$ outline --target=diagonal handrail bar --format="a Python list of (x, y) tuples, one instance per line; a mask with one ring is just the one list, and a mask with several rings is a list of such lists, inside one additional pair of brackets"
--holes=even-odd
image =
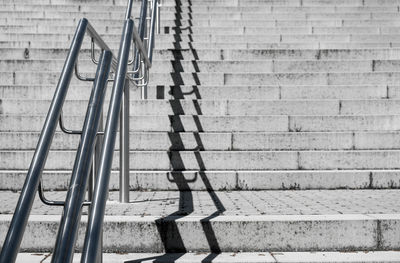
[(96, 135), (98, 131), (108, 78), (112, 56), (111, 51), (104, 50), (101, 54), (91, 95), (82, 131), (81, 139), (79, 145), (74, 165), (68, 193), (66, 198), (61, 221), (58, 232), (54, 251), (51, 262), (54, 263), (67, 263), (72, 262), (81, 214), (83, 204), (86, 192), (89, 174), (92, 162), (92, 156), (94, 151), (96, 140)]
[[(101, 37), (90, 23), (88, 21), (87, 29), (87, 33), (102, 50), (106, 50), (109, 51), (111, 50)], [(113, 70), (116, 70), (117, 65), (117, 61), (116, 59), (112, 54), (112, 59), (111, 66)], [(87, 20), (84, 18), (83, 18), (83, 19)]]
[[(144, 0), (142, 3), (141, 7), (140, 14), (138, 29), (138, 35), (134, 35), (136, 36), (134, 37), (142, 42), (144, 41), (144, 39), (147, 23), (147, 9), (148, 1)], [(133, 70), (136, 71), (139, 69), (140, 64), (140, 59), (136, 59)], [(138, 50), (136, 45), (136, 50), (135, 52), (136, 56), (134, 57), (138, 58)], [(145, 52), (140, 55), (145, 56), (146, 56)], [(140, 51), (140, 47), (139, 45), (139, 49)]]
[[(140, 35), (140, 33), (135, 29), (137, 28), (133, 28), (133, 37), (134, 41), (137, 46), (138, 52), (140, 53), (140, 57), (143, 58), (146, 68), (151, 68), (151, 66), (152, 66), (147, 54), (146, 50), (145, 50), (142, 38)], [(140, 62), (138, 58), (134, 61)], [(137, 70), (138, 66), (136, 66), (135, 70)]]
[[(4, 263), (15, 262), (27, 224), (30, 213), (37, 190), (40, 186), (41, 177), (47, 158), (62, 110), (66, 95), (68, 91), (70, 82), (74, 73), (74, 67), (78, 61), (79, 53), (81, 49), (85, 34), (88, 34), (95, 43), (103, 50), (102, 55), (104, 62), (98, 69), (102, 68), (100, 72), (107, 72), (107, 78), (111, 67), (115, 70), (117, 62), (110, 49), (101, 38), (86, 18), (82, 18), (79, 23), (76, 30), (58, 83), (44, 124), (41, 132), (40, 137), (25, 180), (11, 223), (4, 242), (0, 256), (0, 263)], [(104, 86), (108, 79), (104, 78), (104, 74), (95, 74), (103, 77), (96, 81), (103, 84), (96, 85)]]
[(6, 237), (3, 246), (0, 256), (0, 263), (4, 263), (15, 262), (33, 203), (41, 176), (44, 168), (61, 111), (73, 73), (73, 69), (78, 57), (84, 37), (86, 31), (88, 27), (88, 20), (82, 19), (79, 24), (76, 31), (65, 63), (49, 110), (31, 163), (19, 199)]

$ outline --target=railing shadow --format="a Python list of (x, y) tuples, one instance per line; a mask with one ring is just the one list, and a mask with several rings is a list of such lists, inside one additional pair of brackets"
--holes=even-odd
[(185, 178), (184, 172), (186, 168), (179, 149), (183, 150), (185, 146), (180, 133), (186, 131), (180, 115), (185, 114), (183, 106), (180, 100), (185, 98), (185, 94), (182, 90), (182, 85), (185, 85), (182, 75), (185, 69), (182, 63), (183, 58), (182, 49), (182, 32), (188, 31), (188, 50), (194, 59), (192, 62), (194, 70), (192, 74), (194, 84), (193, 87), (193, 92), (187, 95), (195, 94), (196, 99), (192, 100), (196, 114), (192, 116), (197, 130), (192, 133), (196, 141), (196, 145), (193, 150), (198, 168), (196, 179), (200, 178), (217, 210), (212, 214), (200, 220), (200, 222), (211, 252), (201, 262), (212, 262), (218, 255), (221, 251), (220, 247), (211, 223), (212, 219), (220, 215), (226, 210), (214, 190), (206, 174), (206, 166), (200, 152), (205, 150), (201, 137), (199, 133), (204, 131), (199, 116), (203, 114), (201, 107), (197, 100), (202, 98), (198, 86), (202, 85), (198, 73), (200, 71), (197, 61), (200, 59), (196, 50), (193, 46), (192, 17), (191, 0), (188, 0), (188, 27), (182, 28), (182, 4), (180, 0), (175, 0), (176, 5), (174, 35), (174, 47), (171, 51), (173, 55), (174, 59), (171, 63), (175, 73), (170, 73), (174, 84), (171, 88), (173, 100), (170, 100), (170, 104), (173, 114), (170, 119), (172, 131), (169, 135), (171, 146), (169, 153), (172, 181), (176, 184), (179, 191), (179, 207), (177, 211), (160, 219), (156, 220), (157, 228), (166, 254), (160, 256), (131, 261), (129, 263), (138, 263), (147, 260), (153, 260), (153, 262), (174, 262), (188, 252), (178, 228), (177, 220), (194, 213), (193, 195), (189, 183), (194, 182)]

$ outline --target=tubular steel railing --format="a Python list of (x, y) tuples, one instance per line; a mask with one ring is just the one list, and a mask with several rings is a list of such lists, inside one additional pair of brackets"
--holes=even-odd
[[(119, 49), (118, 61), (113, 55), (110, 49), (85, 18), (81, 19), (74, 36), (50, 107), (23, 187), (0, 255), (0, 263), (10, 263), (15, 262), (37, 190), (40, 198), (46, 205), (56, 205), (64, 207), (51, 263), (72, 263), (83, 205), (90, 205), (89, 218), (81, 260), (82, 263), (97, 262), (102, 262), (102, 228), (111, 172), (113, 155), (119, 122), (120, 122), (120, 202), (129, 202), (129, 89), (133, 85), (141, 88), (142, 98), (147, 99), (147, 88), (153, 53), (155, 33), (159, 33), (159, 5), (158, 0), (142, 0), (138, 30), (134, 25), (131, 15), (133, 1), (129, 0)], [(67, 196), (65, 201), (58, 201), (48, 200), (45, 196), (41, 177), (56, 129), (58, 123), (62, 131), (68, 134), (77, 134), (81, 136), (75, 160)], [(68, 129), (64, 127), (62, 109), (71, 79), (74, 74), (80, 81), (93, 81), (93, 86), (82, 130), (78, 131)], [(86, 33), (91, 37), (91, 61), (98, 65), (94, 78), (82, 76), (79, 72), (78, 63), (78, 56)], [(103, 133), (103, 104), (108, 81), (113, 81), (113, 85), (105, 129)], [(95, 43), (102, 50), (98, 61), (95, 56)], [(135, 58), (129, 60), (131, 47)], [(85, 201), (86, 189), (90, 200)], [(114, 78), (109, 78), (110, 71), (114, 74)], [(150, 9), (150, 17), (147, 17), (147, 9)], [(132, 64), (132, 71), (127, 69)], [(150, 19), (150, 26), (146, 23)]]
[[(134, 73), (133, 78), (136, 86), (146, 87), (147, 84), (145, 78), (151, 66), (151, 59), (154, 43), (149, 45), (147, 54), (143, 46), (144, 34), (140, 35), (146, 28), (146, 18), (147, 1), (142, 1), (141, 18), (139, 24), (139, 35), (130, 16), (133, 1), (129, 1), (127, 9), (126, 18), (120, 45), (117, 70), (109, 108), (104, 136), (103, 146), (100, 159), (100, 165), (92, 201), (81, 260), (81, 263), (88, 263), (97, 261), (99, 253), (98, 251), (101, 246), (101, 237), (109, 184), (114, 149), (118, 124), (118, 116), (121, 111), (121, 141), (121, 155), (125, 155), (124, 163), (121, 162), (121, 167), (120, 190), (124, 202), (127, 194), (129, 199), (129, 162), (128, 164), (129, 152), (124, 153), (122, 146), (129, 150), (129, 117), (129, 85), (124, 76), (128, 73)], [(129, 52), (132, 39), (135, 44), (136, 53), (135, 57), (136, 61), (133, 72), (128, 72), (129, 60)], [(158, 8), (158, 4), (157, 0), (153, 0), (152, 3), (153, 10)], [(154, 42), (154, 27), (151, 27), (149, 34)], [(141, 67), (145, 74), (139, 77)], [(155, 16), (150, 19), (155, 19)]]

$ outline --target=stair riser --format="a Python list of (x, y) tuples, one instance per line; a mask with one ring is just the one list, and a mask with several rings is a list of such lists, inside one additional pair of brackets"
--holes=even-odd
[[(210, 100), (149, 100), (144, 101), (132, 100), (130, 103), (130, 116), (179, 115), (194, 115), (223, 116), (230, 115), (234, 116), (277, 115), (328, 115), (332, 116), (339, 115), (347, 116), (354, 115), (396, 115), (400, 114), (400, 100), (292, 100), (263, 101), (255, 100), (227, 100), (212, 101)], [(1, 107), (0, 113), (6, 115), (32, 116), (39, 115), (46, 115), (48, 111), (51, 101), (45, 100), (30, 100), (32, 101), (2, 99), (0, 103)], [(83, 116), (86, 112), (88, 102), (85, 100), (66, 101), (63, 108), (66, 116)], [(105, 100), (105, 105), (108, 105), (109, 101)]]
[[(398, 0), (369, 0), (363, 1), (359, 0), (350, 2), (341, 0), (330, 1), (324, 0), (306, 0), (302, 1), (298, 0), (294, 1), (288, 1), (288, 0), (276, 2), (268, 1), (261, 2), (259, 1), (237, 0), (229, 0), (219, 1), (213, 0), (203, 1), (199, 3), (195, 2), (194, 3), (187, 0), (181, 0), (179, 4), (185, 5), (189, 4), (193, 6), (211, 5), (227, 7), (246, 6), (272, 6), (270, 5), (279, 6), (289, 7), (310, 6), (328, 6), (332, 5), (334, 6), (338, 5), (343, 6), (357, 7), (366, 6), (395, 6), (399, 4)], [(34, 2), (37, 4), (70, 4), (71, 2), (67, 0), (52, 0), (50, 3), (50, 0), (39, 0)], [(108, 0), (104, 3), (108, 5), (113, 5), (122, 6), (126, 5), (126, 1), (120, 0), (113, 1)], [(3, 4), (25, 3), (24, 1), (20, 0), (15, 1), (11, 0), (5, 0)], [(165, 0), (161, 1), (161, 5), (170, 5), (175, 3)], [(90, 6), (95, 4), (85, 1), (78, 1)]]
[[(377, 27), (367, 27), (363, 26), (351, 27), (282, 27), (239, 27), (195, 27), (193, 26), (186, 30), (182, 30), (182, 35), (189, 34), (199, 35), (204, 34), (216, 34), (239, 35), (277, 35), (281, 34), (304, 35), (341, 35), (348, 34), (355, 35), (398, 34), (400, 29), (392, 27), (385, 27), (381, 28)], [(0, 33), (14, 33), (31, 34), (36, 33), (43, 34), (53, 32), (63, 32), (66, 34), (70, 34), (76, 30), (76, 21), (73, 25), (66, 27), (60, 27), (48, 25), (33, 26), (25, 25), (16, 25), (0, 26)], [(99, 25), (97, 32), (101, 34), (117, 34), (122, 32), (122, 23), (111, 25), (108, 22), (103, 25)], [(169, 27), (163, 27), (163, 33), (168, 34), (175, 34), (181, 30), (177, 31), (174, 25), (170, 25)]]
[[(283, 85), (380, 85), (384, 84), (389, 85), (398, 85), (400, 82), (400, 73), (396, 72), (349, 73), (211, 73), (200, 72), (196, 73), (150, 73), (151, 83), (161, 83), (172, 86), (181, 85), (204, 85), (208, 86), (213, 85), (219, 86), (224, 85), (268, 85), (276, 86)], [(37, 85), (43, 83), (50, 85), (57, 85), (60, 73), (52, 72), (41, 73), (41, 72), (18, 71), (16, 72), (1, 72), (0, 75), (5, 80), (2, 85), (25, 85), (30, 84)], [(82, 84), (82, 82), (73, 77), (70, 84)], [(93, 77), (95, 71), (93, 69)]]
[[(268, 132), (272, 131), (279, 132), (302, 132), (321, 131), (325, 132), (344, 131), (392, 131), (400, 129), (400, 116), (396, 115), (358, 116), (280, 116), (276, 115), (272, 116), (203, 116), (131, 116), (130, 121), (131, 125), (130, 130), (134, 131), (187, 132)], [(34, 116), (30, 117), (22, 116), (0, 116), (0, 131), (40, 131), (44, 122), (44, 116)], [(83, 122), (83, 117), (71, 117), (65, 116), (64, 121), (68, 124), (70, 129), (80, 129)], [(30, 122), (30, 127), (25, 125)]]
[[(277, 27), (190, 27), (190, 29), (182, 30), (183, 34), (205, 34), (250, 35), (273, 35), (282, 34), (305, 35), (311, 35), (315, 34), (320, 35), (337, 35), (350, 34), (354, 35), (383, 34), (398, 34), (399, 29), (391, 27), (390, 28), (364, 27), (356, 26), (358, 27), (311, 27), (287, 27), (283, 28)], [(47, 25), (32, 26), (26, 25), (10, 25), (6, 26), (0, 26), (0, 33), (22, 33), (26, 34), (39, 33), (60, 32), (64, 32), (67, 34), (74, 32), (76, 29), (76, 25), (74, 25), (63, 27)], [(100, 34), (116, 34), (121, 33), (123, 24), (121, 23), (118, 25), (108, 25), (98, 26), (97, 32)], [(173, 27), (167, 29), (163, 27), (164, 31), (161, 33), (174, 34), (181, 31)]]
[[(162, 151), (131, 151), (130, 156), (130, 168), (137, 170), (223, 170), (327, 170), (343, 169), (345, 170), (364, 169), (400, 169), (400, 153), (397, 151), (387, 151), (381, 150), (379, 151), (303, 151), (299, 152), (293, 151), (262, 152), (258, 151), (244, 152), (237, 151), (233, 152), (210, 151), (200, 152), (173, 152), (169, 153)], [(32, 158), (33, 152), (29, 151), (9, 152), (11, 151), (2, 151), (0, 154), (1, 159), (0, 164), (0, 169), (11, 169), (16, 170), (27, 169)], [(73, 165), (75, 153), (70, 151), (54, 151), (49, 155), (46, 167), (48, 169), (70, 170)], [(115, 152), (113, 168), (115, 169), (119, 167), (118, 161), (118, 152)]]
[[(199, 173), (191, 172), (176, 172), (172, 174), (168, 172), (158, 171), (145, 172), (131, 171), (130, 176), (130, 189), (138, 191), (145, 189), (147, 190), (164, 191), (170, 190), (203, 191), (210, 190), (203, 178), (207, 178), (206, 179), (215, 191), (238, 190), (293, 190), (322, 189), (396, 189), (400, 188), (399, 172), (394, 170), (392, 171), (359, 171), (280, 171), (276, 172), (272, 171), (232, 171), (212, 172), (208, 171)], [(67, 190), (70, 182), (71, 175), (71, 171), (57, 172), (45, 171), (43, 175), (43, 186), (46, 191), (50, 191)], [(20, 191), (24, 183), (27, 172), (23, 171), (10, 171), (0, 173), (0, 190), (7, 190)], [(119, 171), (113, 171), (110, 180), (110, 190), (119, 190)]]
[[(400, 60), (390, 60), (336, 61), (288, 61), (278, 60), (256, 61), (252, 62), (246, 61), (183, 61), (177, 60), (175, 61), (154, 61), (155, 65), (151, 68), (153, 73), (187, 72), (233, 72), (241, 73), (245, 72), (264, 73), (307, 72), (362, 72), (366, 73), (373, 72), (387, 72), (400, 71)], [(39, 61), (29, 60), (14, 60), (0, 61), (0, 70), (6, 71), (12, 68), (16, 71), (51, 71), (57, 68), (62, 68), (64, 61), (61, 59), (57, 60), (43, 60)], [(90, 61), (79, 61), (79, 69), (81, 73), (89, 74), (95, 72), (96, 66)]]
[[(272, 19), (267, 17), (259, 20), (250, 18), (250, 19), (227, 20), (219, 19), (195, 19), (197, 20), (182, 19), (178, 22), (184, 27), (190, 26), (193, 27), (244, 27), (248, 28), (255, 27), (310, 27), (314, 26), (319, 27), (339, 27), (346, 26), (380, 27), (383, 29), (387, 27), (395, 27), (399, 25), (400, 21), (398, 18), (384, 19), (342, 19), (335, 18), (328, 20), (312, 20), (280, 19)], [(24, 17), (16, 18), (9, 17), (6, 19), (0, 19), (3, 23), (1, 24), (14, 25), (31, 25), (33, 22), (41, 26), (50, 26), (57, 22), (65, 24), (67, 26), (76, 27), (81, 17), (73, 18), (54, 18), (50, 20), (43, 18), (28, 18)], [(90, 22), (98, 29), (108, 26), (122, 26), (120, 18), (116, 19), (104, 18), (98, 18), (90, 19)], [(173, 19), (165, 19), (161, 16), (162, 26), (165, 27), (177, 27), (177, 22)]]
[[(228, 50), (200, 49), (195, 51), (191, 50), (155, 50), (154, 51), (154, 60), (201, 60), (217, 61), (224, 60), (255, 60), (259, 61), (272, 60), (286, 60), (290, 59), (301, 60), (372, 60), (400, 60), (400, 49), (385, 49), (337, 50), (330, 49), (326, 50), (290, 50), (274, 49), (268, 50), (264, 49), (254, 50), (234, 50), (226, 49)], [(68, 49), (37, 49), (29, 48), (28, 59), (65, 59), (67, 54)], [(0, 53), (3, 59), (11, 60), (14, 59), (26, 59), (26, 50), (24, 49), (0, 49)], [(80, 53), (82, 57), (87, 57), (91, 54), (89, 49), (83, 49)]]
[(263, 85), (267, 83), (270, 85), (293, 85), (291, 84), (300, 85), (378, 85), (386, 82), (389, 85), (396, 85), (400, 80), (400, 74), (396, 73), (388, 73), (383, 73), (302, 73), (295, 73), (257, 74), (232, 74), (230, 73), (224, 74), (224, 85), (243, 85), (251, 83), (254, 85)]
[[(260, 43), (208, 43), (197, 43), (183, 42), (175, 43), (163, 42), (155, 44), (157, 49), (174, 49), (178, 47), (182, 49), (202, 49), (200, 48), (209, 49), (247, 49), (245, 48), (254, 49), (350, 49), (373, 48), (381, 48), (400, 47), (400, 43), (394, 43), (382, 42), (378, 43), (315, 43), (317, 42), (309, 43), (266, 43), (268, 42)], [(0, 42), (0, 48), (24, 48), (28, 47), (33, 48), (59, 48), (63, 49), (68, 48), (69, 42), (47, 42), (39, 41), (35, 42), (25, 41), (16, 41), (12, 42)], [(117, 49), (117, 42), (116, 44), (108, 42), (111, 48)], [(157, 64), (153, 65), (157, 67)]]
[[(156, 50), (158, 49), (157, 43), (162, 43), (161, 48), (167, 45), (169, 49), (175, 46), (164, 43), (182, 42), (184, 46), (193, 39), (198, 43), (216, 43), (220, 44), (229, 43), (247, 43), (251, 46), (256, 46), (261, 44), (270, 43), (287, 45), (300, 43), (305, 46), (317, 43), (321, 43), (321, 45), (327, 45), (331, 43), (338, 43), (342, 45), (348, 44), (357, 47), (361, 44), (365, 45), (369, 43), (378, 43), (383, 45), (392, 43), (396, 45), (400, 42), (400, 35), (388, 34), (383, 35), (377, 34), (342, 34), (338, 35), (314, 34), (301, 34), (291, 35), (287, 34), (259, 35), (251, 35), (233, 34), (225, 35), (222, 33), (218, 35), (200, 34), (188, 35), (182, 34), (179, 38), (171, 34), (167, 35), (160, 35), (157, 37)], [(49, 34), (19, 33), (5, 33), (0, 36), (0, 41), (29, 41), (33, 42), (42, 41), (61, 41), (66, 43), (70, 43), (72, 39), (72, 32), (69, 34), (61, 34), (57, 31)], [(120, 38), (120, 33), (115, 35), (107, 34), (102, 37), (107, 42), (115, 42), (115, 40)], [(15, 58), (15, 56), (6, 56), (5, 59)], [(363, 57), (359, 56), (358, 59), (368, 59), (369, 57)], [(61, 53), (67, 51), (58, 50)], [(352, 51), (358, 55), (359, 52)], [(255, 52), (251, 50), (248, 52)], [(378, 50), (377, 52), (382, 52)]]
[[(161, 8), (162, 12), (165, 13), (178, 10), (184, 13), (188, 12), (192, 12), (193, 7), (195, 7), (196, 12), (203, 13), (208, 12), (212, 13), (231, 12), (229, 13), (236, 12), (267, 13), (302, 13), (306, 12), (311, 13), (321, 13), (325, 12), (330, 13), (337, 13), (341, 12), (345, 13), (356, 12), (394, 12), (393, 7), (383, 6), (361, 6), (357, 7), (347, 6), (313, 6), (291, 7), (284, 7), (265, 5), (263, 6), (261, 1), (260, 6), (256, 9), (250, 6), (217, 6), (201, 5), (201, 3), (193, 2), (189, 4), (183, 3), (178, 7), (172, 4), (175, 3), (170, 1), (163, 4)], [(119, 5), (110, 5), (102, 4), (101, 6), (91, 5), (80, 5), (78, 6), (68, 3), (53, 5), (33, 4), (29, 3), (24, 5), (19, 5), (1, 4), (1, 8), (6, 11), (41, 11), (45, 8), (50, 11), (77, 12), (104, 12), (104, 10), (121, 12), (125, 11), (125, 5), (117, 6)], [(131, 11), (138, 14), (138, 10), (136, 9)]]
[[(311, 86), (220, 86), (213, 87), (201, 86), (197, 87), (185, 86), (178, 87), (161, 85), (157, 87), (148, 86), (148, 99), (213, 99), (217, 100), (224, 99), (240, 99), (253, 100), (259, 98), (280, 99), (278, 98), (287, 99), (376, 99), (387, 98), (396, 99), (400, 98), (400, 86), (385, 86), (381, 85), (373, 86)], [(54, 92), (55, 86), (0, 86), (0, 97), (4, 99), (14, 99), (18, 98), (25, 99), (52, 99)], [(71, 100), (76, 99), (89, 98), (90, 92), (90, 88), (75, 86), (71, 85), (67, 98)], [(134, 99), (141, 99), (141, 91), (133, 88), (129, 98)]]
[[(354, 19), (358, 20), (375, 19), (381, 19), (398, 18), (397, 7), (394, 11), (384, 12), (375, 11), (371, 13), (369, 12), (355, 12), (353, 11), (336, 13), (312, 12), (308, 13), (304, 12), (294, 13), (296, 12), (274, 13), (265, 14), (261, 12), (257, 13), (247, 12), (226, 12), (222, 11), (216, 12), (203, 12), (205, 13), (195, 12), (192, 13), (182, 12), (176, 15), (175, 10), (162, 13), (162, 19), (171, 20), (176, 19), (181, 20), (215, 19), (220, 20), (224, 19), (229, 20), (238, 20), (242, 19), (249, 20), (272, 20), (276, 19), (295, 20), (321, 20), (344, 19)], [(123, 19), (124, 15), (124, 11), (103, 12), (91, 12), (85, 11), (81, 12), (75, 11), (58, 11), (54, 10), (38, 11), (25, 11), (11, 12), (3, 9), (0, 13), (2, 15), (6, 13), (12, 18), (24, 18), (28, 17), (35, 18), (48, 18), (46, 19), (65, 17), (69, 17), (73, 19), (85, 17), (89, 19)], [(268, 15), (268, 19), (266, 19), (266, 15)]]
[[(263, 150), (267, 151), (276, 150), (377, 150), (381, 149), (392, 150), (400, 149), (400, 134), (396, 132), (388, 132), (390, 133), (379, 132), (357, 133), (347, 132), (345, 133), (234, 133), (131, 133), (130, 138), (130, 150), (137, 150), (217, 150), (224, 151), (229, 150), (242, 151), (253, 150), (251, 151)], [(3, 150), (34, 150), (40, 133), (5, 133), (1, 134), (0, 142)], [(52, 145), (52, 149), (57, 150), (75, 150), (79, 142), (79, 136), (70, 136), (60, 133), (56, 133)], [(116, 143), (116, 149), (119, 149), (118, 140)]]
[[(361, 216), (357, 219), (339, 220), (340, 216), (332, 216), (332, 219), (315, 218), (305, 216), (304, 219), (277, 221), (260, 218), (248, 219), (244, 218), (238, 221), (225, 217), (208, 221), (199, 221), (203, 218), (175, 221), (168, 219), (163, 221), (147, 217), (137, 218), (126, 222), (120, 217), (106, 217), (104, 225), (104, 234), (103, 249), (110, 252), (163, 252), (167, 250), (168, 252), (207, 251), (219, 249), (223, 251), (263, 251), (267, 250), (292, 251), (329, 250), (333, 251), (354, 249), (367, 250), (390, 249), (394, 250), (399, 248), (398, 236), (398, 220), (378, 220), (368, 216)], [(53, 220), (49, 219), (45, 221), (41, 218), (32, 217), (27, 227), (25, 236), (21, 247), (21, 251), (51, 251), (54, 244), (58, 226), (58, 216), (52, 216)], [(0, 225), (1, 235), (4, 238), (8, 216), (4, 216)], [(84, 233), (84, 224), (82, 222), (78, 242), (78, 250), (82, 245), (82, 237)], [(208, 244), (211, 237), (215, 242)], [(162, 242), (160, 235), (166, 237)], [(382, 241), (378, 242), (378, 233)], [(184, 241), (185, 247), (179, 245)], [(378, 222), (382, 226), (378, 229)], [(196, 239), (192, 239), (195, 234)]]

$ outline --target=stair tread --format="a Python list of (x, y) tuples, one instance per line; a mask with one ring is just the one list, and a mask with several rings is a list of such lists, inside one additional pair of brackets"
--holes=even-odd
[[(213, 215), (229, 220), (247, 220), (254, 220), (258, 218), (262, 220), (331, 220), (368, 220), (379, 218), (387, 218), (400, 219), (398, 212), (400, 208), (399, 200), (400, 196), (400, 191), (388, 189), (380, 190), (373, 189), (355, 190), (330, 190), (264, 191), (212, 191), (211, 185), (209, 191), (130, 191), (130, 204), (118, 203), (118, 192), (110, 192), (108, 204), (106, 208), (106, 215), (113, 216), (148, 216), (159, 217), (174, 216), (191, 217), (207, 217)], [(3, 204), (0, 210), (2, 216), (13, 212), (19, 193), (8, 191), (0, 191), (0, 198)], [(37, 196), (31, 212), (32, 215), (60, 215), (62, 207), (49, 207), (41, 203)], [(64, 200), (66, 191), (45, 192), (46, 197), (53, 200)], [(204, 184), (209, 184), (206, 174), (199, 173), (197, 180), (202, 180)], [(175, 174), (171, 180), (178, 180), (181, 175)], [(184, 187), (185, 182), (176, 182)]]

